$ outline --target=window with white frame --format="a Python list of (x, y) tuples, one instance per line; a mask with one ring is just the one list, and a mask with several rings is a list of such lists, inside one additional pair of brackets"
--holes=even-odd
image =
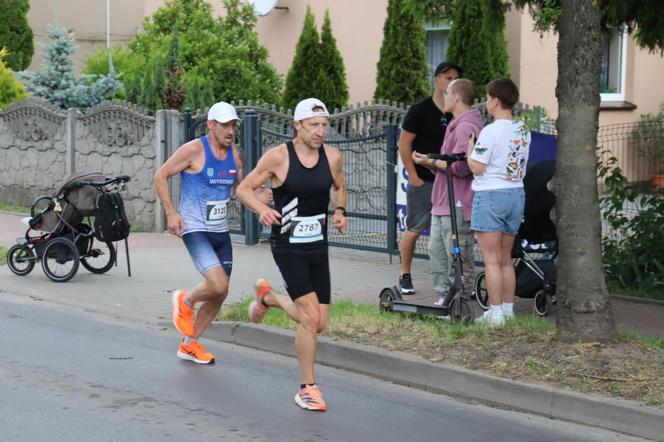
[(438, 64), (446, 60), (449, 43), (449, 34), (450, 28), (448, 24), (442, 21), (439, 21), (435, 23), (429, 22), (426, 24), (427, 44), (427, 60), (429, 71), (429, 79), (432, 89), (433, 87), (433, 73)]
[(600, 85), (601, 101), (625, 101), (625, 84), (627, 41), (627, 32), (625, 28), (615, 30), (605, 35), (603, 43), (602, 63), (601, 68)]

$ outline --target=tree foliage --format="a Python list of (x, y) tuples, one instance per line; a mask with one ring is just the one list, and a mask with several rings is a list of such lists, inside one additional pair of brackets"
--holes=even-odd
[[(256, 21), (252, 7), (237, 0), (222, 0), (228, 14), (223, 17), (214, 17), (211, 5), (203, 0), (168, 0), (151, 16), (146, 18), (143, 24), (144, 32), (139, 33), (128, 45), (128, 49), (111, 49), (122, 54), (118, 67), (126, 87), (126, 98), (152, 110), (163, 101), (168, 102), (166, 88), (174, 87), (173, 81), (177, 78), (175, 88), (185, 96), (172, 102), (168, 107), (177, 105), (203, 108), (217, 101), (260, 100), (278, 104), (282, 81), (273, 66), (269, 64), (267, 50), (259, 43), (254, 27)], [(94, 72), (103, 67), (104, 51), (100, 51), (86, 60), (85, 72)], [(177, 57), (171, 56), (171, 68), (165, 68), (169, 59), (168, 52), (173, 50), (173, 38), (177, 39)], [(164, 70), (164, 81), (160, 82), (161, 74), (159, 66)]]
[(33, 33), (27, 21), (27, 13), (29, 9), (29, 0), (0, 0), (0, 8), (2, 12), (0, 15), (0, 49), (5, 48), (9, 51), (4, 62), (7, 67), (15, 71), (20, 71), (26, 69), (30, 64), (34, 52), (33, 37)]
[[(626, 24), (633, 37), (639, 45), (652, 51), (664, 51), (664, 3), (660, 0), (603, 0), (599, 3), (603, 28), (615, 28)], [(515, 5), (520, 8), (529, 8), (535, 21), (535, 30), (542, 32), (550, 30), (557, 30), (561, 12), (561, 0), (513, 0)]]
[(343, 60), (336, 44), (336, 40), (333, 35), (329, 11), (326, 11), (320, 37), (315, 22), (315, 18), (310, 8), (307, 7), (302, 30), (296, 48), (295, 54), (287, 76), (284, 94), (284, 106), (293, 109), (299, 101), (305, 98), (314, 97), (321, 99), (331, 111), (336, 108), (341, 108), (348, 104), (348, 90)]
[(283, 105), (288, 108), (293, 109), (300, 100), (310, 97), (317, 97), (318, 90), (317, 86), (320, 76), (321, 48), (320, 39), (315, 22), (315, 18), (310, 8), (311, 7), (307, 7), (302, 31), (297, 44), (294, 58), (286, 78), (286, 83), (283, 98)]
[(380, 57), (377, 67), (377, 84), (374, 94), (374, 99), (384, 99), (397, 101), (409, 105), (429, 95), (428, 71), (427, 67), (425, 42), (426, 36), (423, 16), (410, 12), (404, 5), (404, 0), (389, 0), (387, 15), (383, 30), (384, 36), (380, 51)]
[(348, 90), (343, 59), (336, 45), (336, 40), (333, 35), (329, 10), (326, 12), (321, 32), (320, 61), (319, 66), (321, 71), (318, 84), (319, 92), (315, 96), (321, 99), (327, 105), (330, 110), (335, 109), (340, 109), (348, 104)]
[(24, 90), (23, 86), (14, 76), (11, 69), (9, 69), (4, 63), (4, 59), (8, 56), (8, 52), (5, 48), (0, 48), (0, 109), (6, 110), (7, 106), (12, 103), (20, 100), (26, 97), (27, 95)]
[(19, 71), (18, 76), (26, 81), (26, 91), (33, 95), (44, 98), (54, 105), (62, 109), (75, 108), (88, 108), (115, 94), (122, 86), (109, 60), (109, 75), (102, 75), (97, 78), (87, 75), (83, 75), (78, 79), (74, 78), (71, 56), (76, 49), (72, 35), (64, 28), (49, 25), (47, 34), (50, 42), (42, 47), (44, 61), (38, 71)]

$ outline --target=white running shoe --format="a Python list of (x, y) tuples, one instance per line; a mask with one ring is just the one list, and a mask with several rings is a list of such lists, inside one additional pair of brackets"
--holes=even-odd
[(503, 314), (493, 314), (492, 310), (490, 309), (486, 311), (482, 315), (474, 320), (475, 323), (481, 324), (485, 324), (486, 326), (491, 328), (504, 326), (505, 322), (505, 318)]

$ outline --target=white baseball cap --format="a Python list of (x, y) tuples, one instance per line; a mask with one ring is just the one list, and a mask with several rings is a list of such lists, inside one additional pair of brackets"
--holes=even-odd
[(221, 102), (216, 103), (209, 108), (207, 116), (207, 119), (217, 121), (221, 123), (226, 123), (233, 120), (240, 121), (235, 108), (230, 104), (226, 102), (221, 101)]
[[(324, 103), (316, 98), (308, 98), (299, 102), (296, 107), (294, 113), (294, 120), (299, 121), (310, 118), (315, 117), (329, 117), (329, 113)], [(322, 110), (314, 111), (315, 108), (322, 108)]]

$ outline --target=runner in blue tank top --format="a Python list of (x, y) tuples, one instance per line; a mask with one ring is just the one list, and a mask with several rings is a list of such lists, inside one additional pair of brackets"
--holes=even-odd
[[(218, 102), (209, 109), (207, 122), (208, 134), (184, 144), (164, 163), (154, 176), (154, 186), (166, 213), (169, 232), (182, 238), (196, 268), (205, 277), (204, 281), (189, 292), (178, 290), (173, 294), (173, 321), (175, 326), (183, 335), (177, 354), (180, 358), (202, 364), (214, 363), (215, 358), (197, 340), (216, 316), (228, 293), (229, 278), (232, 270), (232, 248), (227, 219), (227, 207), (234, 186), (242, 181), (243, 173), (242, 165), (237, 149), (233, 144), (238, 117), (234, 107), (224, 102)], [(182, 192), (178, 212), (172, 205), (167, 179), (179, 173), (182, 181)], [(272, 196), (266, 191), (259, 191), (258, 198), (268, 203)], [(201, 304), (196, 313), (195, 306)]]
[[(336, 194), (335, 210), (332, 218), (333, 226), (341, 232), (346, 230), (347, 224), (345, 208), (346, 197), (342, 155), (338, 149), (323, 144), (328, 126), (328, 113), (324, 103), (314, 98), (302, 100), (296, 107), (294, 117), (295, 139), (271, 149), (262, 156), (254, 169), (238, 187), (237, 194), (246, 207), (258, 214), (260, 223), (272, 227), (271, 241), (273, 258), (279, 269), (290, 298), (276, 293), (265, 280), (259, 279), (256, 283), (257, 300), (249, 306), (250, 319), (256, 323), (260, 322), (269, 306), (283, 309), (289, 317), (299, 323), (295, 339), (301, 376), (300, 388), (294, 398), (297, 405), (308, 410), (323, 411), (327, 408), (313, 373), (318, 334), (324, 331), (328, 323), (330, 298), (330, 279), (327, 238), (330, 189), (334, 189)], [(274, 210), (259, 199), (254, 192), (268, 181), (272, 184), (275, 205)]]

